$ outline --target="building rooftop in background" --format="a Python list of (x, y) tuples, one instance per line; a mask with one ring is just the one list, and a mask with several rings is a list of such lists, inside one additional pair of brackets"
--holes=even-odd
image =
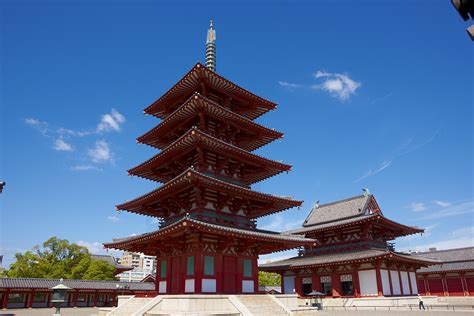
[(466, 247), (462, 248), (459, 248), (443, 250), (436, 250), (436, 248), (432, 249), (427, 252), (418, 252), (413, 254), (414, 256), (424, 258), (434, 259), (443, 262), (442, 264), (433, 265), (428, 267), (423, 267), (416, 272), (421, 273), (429, 273), (458, 271), (462, 271), (466, 272), (470, 271), (474, 271), (474, 247)]

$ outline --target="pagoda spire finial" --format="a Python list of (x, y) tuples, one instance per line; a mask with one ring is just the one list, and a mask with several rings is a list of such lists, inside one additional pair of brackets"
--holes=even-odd
[(216, 34), (215, 30), (213, 28), (213, 22), (211, 18), (209, 28), (207, 33), (206, 48), (206, 67), (215, 72), (216, 70), (216, 50), (215, 46)]

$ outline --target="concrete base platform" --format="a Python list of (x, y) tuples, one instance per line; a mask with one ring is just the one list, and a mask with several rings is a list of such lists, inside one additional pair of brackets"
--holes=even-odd
[(269, 316), (282, 316), (287, 315), (298, 316), (321, 315), (389, 315), (396, 316), (402, 313), (406, 315), (414, 315), (422, 312), (426, 315), (445, 315), (454, 312), (458, 315), (474, 315), (474, 298), (451, 298), (423, 297), (427, 311), (418, 311), (418, 300), (417, 296), (407, 297), (378, 297), (322, 299), (323, 311), (319, 311), (311, 305), (311, 301), (299, 298), (295, 295), (267, 295), (164, 295), (153, 298), (131, 297), (121, 297), (117, 308), (102, 315), (119, 316), (142, 316), (165, 315), (200, 316), (204, 315), (221, 316), (235, 316), (239, 315), (248, 316), (254, 315)]

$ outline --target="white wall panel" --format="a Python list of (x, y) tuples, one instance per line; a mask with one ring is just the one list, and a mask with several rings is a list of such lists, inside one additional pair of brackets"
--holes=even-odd
[(418, 294), (417, 283), (416, 275), (415, 272), (409, 272), (410, 276), (411, 286), (412, 284), (412, 289), (413, 293), (411, 294)]
[(166, 293), (167, 282), (165, 281), (159, 281), (159, 293)]
[(242, 283), (242, 292), (245, 293), (254, 293), (254, 281), (250, 280), (243, 280)]
[(393, 291), (393, 295), (401, 295), (400, 283), (399, 280), (398, 271), (390, 271), (391, 278), (392, 282)]
[(411, 295), (409, 285), (408, 275), (406, 271), (402, 271), (400, 272), (401, 276), (403, 290), (403, 294), (406, 295)]
[(391, 295), (390, 285), (389, 280), (389, 275), (387, 270), (383, 270), (382, 268), (381, 273), (381, 275), (383, 291), (384, 296), (388, 296)]
[(195, 291), (195, 280), (193, 279), (186, 279), (185, 282), (185, 293), (194, 293)]
[(378, 295), (377, 285), (376, 278), (376, 271), (374, 270), (364, 270), (358, 272), (359, 277), (360, 289), (361, 295), (365, 296), (374, 295)]
[(284, 276), (283, 280), (284, 284), (284, 294), (293, 294), (295, 289), (295, 277), (293, 276)]
[(207, 293), (215, 293), (216, 291), (216, 280), (214, 279), (202, 279), (202, 292)]

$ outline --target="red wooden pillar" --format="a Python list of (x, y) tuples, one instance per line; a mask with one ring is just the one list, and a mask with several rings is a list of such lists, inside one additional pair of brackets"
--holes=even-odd
[(31, 289), (33, 290), (28, 294), (28, 299), (27, 308), (31, 309), (33, 304), (35, 293), (35, 289)]
[(312, 279), (312, 290), (317, 292), (321, 292), (321, 287), (320, 276), (315, 274), (313, 274)]
[(194, 253), (194, 271), (195, 293), (202, 293), (202, 288), (203, 270), (204, 268), (203, 255), (201, 252), (198, 252)]
[(73, 299), (73, 307), (77, 307), (78, 298), (78, 294), (79, 290), (77, 289), (74, 290)]
[(400, 271), (400, 267), (397, 267), (398, 276), (399, 278), (400, 292), (401, 294), (399, 295), (405, 295), (402, 293), (404, 293), (403, 289), (403, 285)]
[(339, 274), (336, 273), (334, 269), (331, 275), (332, 291), (333, 298), (334, 297), (340, 297), (341, 295), (341, 283)]
[(94, 293), (93, 302), (93, 306), (91, 307), (96, 307), (97, 305), (98, 296), (98, 292), (97, 289)]
[(303, 295), (302, 284), (302, 277), (300, 275), (296, 275), (295, 278), (295, 290), (298, 295), (301, 296)]
[(216, 287), (216, 293), (222, 293), (223, 289), (222, 283), (223, 261), (223, 257), (221, 253), (217, 253), (215, 256), (215, 267)]
[[(254, 293), (257, 294), (259, 293), (258, 274), (258, 257), (252, 259), (252, 273), (254, 281)], [(243, 282), (241, 281), (237, 281), (241, 283)]]
[(357, 268), (352, 274), (353, 286), (354, 293), (354, 297), (360, 297), (360, 284), (358, 274)]
[(47, 299), (47, 306), (48, 308), (52, 307), (52, 301), (51, 303), (52, 293), (49, 293)]
[(447, 282), (446, 275), (444, 272), (442, 275), (441, 273), (442, 279), (441, 278), (442, 282), (444, 294), (444, 296), (449, 296), (449, 291)]
[(460, 273), (461, 282), (464, 296), (469, 296), (469, 290), (467, 286), (467, 282), (466, 280), (465, 273)]
[(375, 265), (376, 277), (377, 291), (377, 295), (379, 296), (383, 296), (383, 289), (381, 273), (380, 268), (380, 262), (377, 262)]
[(172, 275), (171, 276), (172, 270), (172, 260), (171, 256), (170, 256), (165, 259), (166, 261), (166, 294), (170, 294), (171, 293), (171, 289)]
[(414, 294), (413, 291), (412, 284), (411, 280), (410, 273), (409, 269), (407, 269), (407, 274), (409, 287), (410, 293), (411, 294), (413, 295)]
[(387, 266), (387, 270), (389, 282), (390, 294), (392, 296), (394, 295), (393, 286), (391, 274), (391, 272), (388, 264)]
[(429, 295), (427, 296), (431, 295), (431, 293), (429, 287), (429, 283), (426, 276), (423, 277), (423, 278), (425, 286), (426, 295)]
[(10, 292), (10, 289), (6, 289), (6, 290), (3, 295), (2, 304), (2, 309), (7, 309), (8, 305), (8, 301)]
[(281, 279), (280, 286), (280, 293), (282, 293), (283, 295), (284, 291), (284, 272), (278, 272), (280, 275), (280, 281)]
[(117, 293), (115, 290), (112, 295), (112, 304), (115, 308), (118, 304), (117, 297)]

